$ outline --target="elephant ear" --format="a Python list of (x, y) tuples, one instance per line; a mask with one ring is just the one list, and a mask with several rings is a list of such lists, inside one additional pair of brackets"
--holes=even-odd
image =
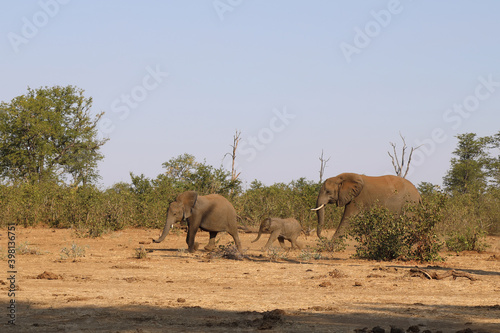
[(186, 219), (190, 217), (192, 213), (192, 210), (196, 203), (198, 195), (197, 192), (193, 191), (187, 191), (182, 193), (177, 197), (176, 201), (182, 203), (184, 207), (184, 218)]
[(263, 230), (266, 231), (270, 229), (271, 223), (271, 218), (266, 218), (263, 222)]
[(339, 207), (344, 206), (350, 202), (354, 198), (359, 195), (364, 185), (363, 180), (360, 175), (356, 174), (345, 174), (340, 177), (342, 181), (340, 185), (338, 199), (337, 204)]

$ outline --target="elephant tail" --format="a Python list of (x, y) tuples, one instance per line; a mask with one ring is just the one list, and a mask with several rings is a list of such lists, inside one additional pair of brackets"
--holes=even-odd
[(246, 233), (256, 233), (257, 231), (250, 229), (248, 226), (244, 225), (238, 225), (238, 229), (241, 230), (242, 230)]
[[(241, 225), (238, 225), (238, 229), (241, 230), (242, 230), (246, 233), (255, 233), (258, 231), (250, 229), (248, 226), (244, 221), (243, 223), (243, 219), (241, 216), (237, 215), (237, 219), (240, 221)], [(246, 218), (247, 220), (251, 222), (253, 221), (247, 217)]]

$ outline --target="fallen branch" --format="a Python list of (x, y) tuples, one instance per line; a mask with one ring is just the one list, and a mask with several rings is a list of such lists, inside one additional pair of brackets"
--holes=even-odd
[(455, 279), (459, 277), (463, 277), (467, 278), (472, 281), (475, 281), (479, 279), (475, 277), (471, 274), (461, 271), (452, 270), (439, 274), (436, 272), (430, 272), (423, 269), (416, 267), (418, 268), (411, 268), (410, 271), (411, 276), (417, 276), (424, 277), (428, 279), (432, 279), (441, 280), (449, 277), (453, 277), (453, 279)]

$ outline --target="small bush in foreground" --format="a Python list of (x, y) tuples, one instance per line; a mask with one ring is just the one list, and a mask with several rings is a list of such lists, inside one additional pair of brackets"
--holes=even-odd
[(85, 257), (85, 253), (86, 251), (85, 249), (87, 246), (82, 247), (73, 242), (70, 248), (68, 248), (64, 247), (61, 251), (61, 259), (73, 259), (74, 262), (77, 258)]
[(408, 251), (408, 246), (405, 241), (408, 231), (408, 224), (399, 216), (390, 212), (387, 208), (377, 206), (370, 210), (351, 219), (349, 234), (358, 242), (355, 256), (359, 258), (377, 260), (392, 260), (404, 256)]
[(326, 237), (320, 237), (317, 242), (315, 249), (316, 252), (336, 252), (343, 251), (345, 250), (347, 246), (345, 243), (346, 236), (342, 236), (336, 239), (329, 239)]
[(147, 258), (147, 251), (144, 247), (144, 246), (139, 247), (141, 248), (136, 248), (135, 251), (135, 258), (139, 259), (143, 259)]
[(377, 206), (351, 219), (350, 228), (348, 234), (358, 242), (355, 256), (359, 258), (388, 261), (396, 259), (426, 261), (442, 260), (438, 253), (442, 245), (439, 241), (434, 229), (436, 224), (441, 220), (442, 202), (431, 202), (416, 206), (406, 207), (401, 215), (390, 212), (387, 208)]

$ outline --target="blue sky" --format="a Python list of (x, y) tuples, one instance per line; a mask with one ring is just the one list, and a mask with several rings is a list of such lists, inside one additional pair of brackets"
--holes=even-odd
[(3, 3), (0, 19), (1, 80), (0, 101), (7, 101), (26, 92), (27, 87), (74, 85), (85, 90), (86, 96), (93, 98), (93, 112), (106, 112), (100, 127), (100, 135), (111, 140), (102, 148), (105, 158), (99, 165), (103, 186), (130, 180), (129, 172), (153, 178), (162, 172), (161, 164), (186, 152), (216, 167), (223, 165), (229, 169), (229, 159), (222, 159), (230, 150), (235, 130), (242, 131), (237, 161), (242, 180), (247, 184), (256, 178), (268, 185), (303, 178), (318, 181), (321, 150), (329, 158), (326, 177), (345, 172), (379, 175), (394, 173), (387, 151), (392, 150), (389, 141), (401, 148), (400, 132), (410, 147), (422, 146), (416, 152), (408, 179), (417, 184), (423, 181), (441, 184), (457, 142), (456, 134), (472, 132), (481, 136), (492, 135), (500, 131), (500, 1), (346, 1), (267, 0), (88, 1), (42, 0)]

